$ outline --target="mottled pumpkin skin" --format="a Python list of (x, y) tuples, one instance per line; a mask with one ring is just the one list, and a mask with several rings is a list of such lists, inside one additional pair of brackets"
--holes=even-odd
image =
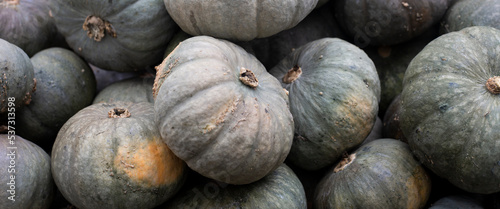
[(363, 0), (359, 1), (345, 0), (339, 0), (335, 2), (335, 11), (336, 17), (343, 29), (351, 36), (353, 43), (361, 47), (372, 45), (378, 46), (383, 45), (392, 45), (404, 42), (410, 40), (424, 32), (432, 26), (440, 21), (449, 6), (449, 0), (385, 0), (373, 1)]
[(253, 1), (213, 0), (186, 0), (182, 1), (176, 0), (164, 0), (167, 11), (182, 30), (194, 36), (199, 35), (206, 35), (218, 38), (243, 41), (248, 41), (257, 38), (268, 37), (282, 31), (293, 27), (306, 17), (316, 6), (318, 0), (285, 0), (277, 1), (273, 0)]
[[(38, 209), (45, 209), (50, 207), (53, 199), (55, 188), (54, 182), (52, 178), (50, 164), (50, 157), (44, 150), (35, 144), (16, 135), (0, 134), (0, 164), (4, 167), (0, 171), (0, 178), (2, 191), (0, 195), (0, 208), (25, 209), (23, 208)], [(7, 190), (12, 190), (11, 185), (15, 186), (13, 193)], [(13, 194), (13, 201), (7, 198)], [(11, 183), (11, 175), (15, 176)], [(9, 143), (13, 140), (13, 144)]]
[(37, 80), (37, 90), (33, 94), (31, 103), (20, 110), (16, 116), (16, 125), (19, 135), (38, 144), (44, 148), (51, 147), (56, 137), (59, 130), (68, 119), (80, 110), (91, 104), (96, 92), (96, 83), (94, 75), (88, 64), (73, 52), (67, 49), (59, 48), (50, 48), (41, 51), (33, 56), (31, 60)]
[(476, 26), (488, 26), (500, 29), (500, 0), (457, 0), (449, 9), (446, 14), (443, 18), (441, 25), (441, 33), (447, 33), (455, 31), (458, 31), (467, 27)]
[[(67, 43), (76, 53), (85, 58), (86, 61), (102, 69), (125, 72), (141, 70), (149, 66), (154, 66), (161, 62), (162, 56), (168, 42), (178, 28), (168, 14), (162, 2), (157, 0), (131, 0), (109, 1), (65, 0), (52, 0), (54, 17), (57, 28), (66, 39)], [(105, 21), (109, 22), (116, 36), (114, 37), (110, 32), (103, 33), (103, 37), (98, 41), (87, 36), (87, 32), (82, 27), (90, 15), (98, 17)]]
[(165, 209), (176, 208), (180, 209), (197, 208), (270, 208), (307, 209), (307, 203), (303, 185), (292, 170), (287, 165), (283, 164), (268, 175), (260, 180), (250, 184), (242, 185), (232, 185), (222, 184), (211, 181), (204, 181), (204, 184), (201, 184), (180, 193), (157, 209)]
[(471, 27), (460, 31), (443, 35), (428, 44), (411, 62), (405, 74), (401, 102), (400, 124), (404, 134), (417, 158), (435, 173), (444, 178), (463, 190), (476, 193), (491, 193), (500, 191), (500, 128), (500, 97), (488, 91), (485, 84), (489, 78), (500, 75), (500, 31), (490, 27)]
[[(269, 74), (260, 62), (253, 56), (247, 53), (240, 47), (230, 42), (206, 36), (198, 36), (183, 41), (157, 68), (157, 73), (154, 87), (156, 119), (163, 139), (175, 154), (185, 161), (190, 168), (207, 177), (230, 184), (246, 184), (259, 180), (283, 163), (291, 147), (293, 136), (293, 119), (288, 107), (288, 97), (276, 78)], [(250, 70), (255, 75), (259, 85), (253, 88), (240, 81), (240, 72), (242, 68)]]
[(97, 95), (93, 100), (93, 104), (100, 103), (111, 103), (119, 101), (136, 102), (154, 102), (152, 91), (153, 86), (154, 82), (154, 77), (135, 77), (116, 82), (108, 86), (101, 91)]
[[(67, 200), (78, 208), (152, 208), (162, 203), (175, 194), (184, 182), (185, 164), (170, 151), (167, 145), (163, 142), (153, 121), (154, 113), (152, 104), (147, 102), (141, 103), (99, 103), (84, 108), (68, 120), (61, 129), (54, 144), (52, 152), (52, 171), (56, 185)], [(125, 108), (130, 112), (130, 117), (124, 118), (108, 118), (108, 112), (116, 107)]]
[[(309, 43), (297, 49), (281, 61), (278, 65), (271, 69), (270, 73), (280, 81), (283, 88), (289, 90), (290, 110), (294, 118), (295, 128), (294, 142), (289, 156), (290, 160), (299, 167), (310, 170), (316, 170), (332, 164), (339, 159), (344, 152), (362, 143), (372, 129), (377, 117), (380, 94), (380, 83), (374, 64), (361, 49), (343, 40), (335, 38), (324, 38)], [(302, 68), (302, 73), (294, 82), (286, 83), (283, 79), (294, 66)]]
[(338, 208), (371, 208), (376, 209), (399, 208), (423, 208), (427, 202), (431, 189), (431, 182), (429, 177), (423, 166), (414, 158), (411, 151), (406, 143), (397, 140), (385, 138), (373, 141), (362, 146), (355, 151), (355, 159), (342, 170), (335, 173), (333, 169), (325, 175), (318, 185), (315, 195), (314, 208), (327, 208), (331, 209)]
[(2, 28), (0, 31), (0, 38), (20, 47), (30, 57), (39, 51), (47, 47), (51, 42), (57, 31), (53, 18), (51, 17), (50, 4), (50, 0), (16, 0), (18, 1), (0, 0), (0, 25)]
[(12, 103), (12, 96), (14, 99), (15, 108), (19, 108), (30, 103), (33, 92), (36, 90), (36, 80), (34, 77), (34, 72), (32, 63), (26, 53), (18, 47), (0, 38), (0, 110), (0, 114), (7, 114), (9, 105), (9, 97)]

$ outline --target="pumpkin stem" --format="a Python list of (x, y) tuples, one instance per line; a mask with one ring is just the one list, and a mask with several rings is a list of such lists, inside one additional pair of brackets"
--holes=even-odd
[(83, 24), (83, 30), (87, 31), (87, 35), (89, 38), (93, 38), (94, 40), (99, 42), (105, 35), (106, 34), (110, 35), (115, 38), (116, 38), (116, 33), (112, 25), (108, 21), (104, 20), (99, 17), (91, 15), (88, 15)]
[(489, 92), (493, 94), (500, 94), (500, 76), (496, 76), (489, 78), (486, 83), (486, 87)]
[(343, 170), (346, 167), (353, 162), (356, 157), (356, 155), (354, 152), (353, 154), (345, 156), (344, 157), (336, 166), (333, 171), (336, 173)]
[(240, 75), (239, 80), (246, 85), (252, 87), (252, 88), (256, 88), (258, 85), (258, 81), (253, 72), (248, 69), (242, 67), (240, 70)]
[(123, 108), (116, 108), (116, 107), (114, 108), (108, 112), (108, 118), (127, 118), (131, 116), (131, 113), (127, 110), (129, 109)]
[(299, 78), (302, 73), (302, 69), (297, 65), (294, 65), (282, 79), (283, 82), (287, 84), (289, 84), (293, 82), (294, 81)]

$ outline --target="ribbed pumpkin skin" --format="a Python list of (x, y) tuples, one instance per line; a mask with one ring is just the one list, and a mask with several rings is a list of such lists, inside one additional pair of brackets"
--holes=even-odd
[(57, 32), (53, 18), (50, 15), (50, 0), (20, 0), (16, 1), (2, 0), (0, 3), (0, 25), (2, 28), (0, 31), (0, 38), (18, 46), (26, 52), (30, 57), (39, 51), (47, 47)]
[[(352, 44), (337, 38), (324, 38), (309, 43), (291, 53), (269, 72), (281, 82), (282, 87), (289, 90), (290, 110), (294, 118), (295, 128), (294, 142), (289, 157), (292, 162), (302, 168), (309, 170), (316, 170), (332, 164), (347, 150), (359, 145), (369, 134), (376, 120), (380, 95), (380, 82), (374, 64), (362, 50)], [(294, 66), (302, 68), (302, 73), (294, 82), (286, 83), (283, 79)]]
[[(0, 208), (23, 209), (27, 208), (34, 209), (45, 209), (50, 207), (53, 199), (55, 186), (52, 177), (50, 167), (50, 157), (44, 150), (35, 144), (16, 135), (0, 134), (0, 163), (4, 168), (0, 170), (0, 178), (2, 191), (0, 197)], [(9, 184), (11, 180), (11, 175), (15, 175), (14, 184), (14, 201), (7, 199), (11, 195), (9, 191), (11, 189)], [(9, 143), (13, 136), (14, 145)], [(11, 157), (15, 159), (11, 165)], [(14, 150), (8, 147), (16, 147)], [(12, 156), (11, 152), (15, 152)]]
[(37, 80), (37, 90), (33, 94), (31, 103), (27, 106), (20, 110), (16, 116), (16, 125), (19, 135), (42, 146), (52, 146), (59, 130), (68, 119), (80, 110), (91, 104), (96, 92), (96, 84), (94, 75), (92, 71), (85, 61), (84, 61), (73, 52), (69, 50), (61, 48), (50, 48), (41, 51), (31, 58)]
[(488, 26), (500, 29), (500, 0), (457, 0), (449, 9), (443, 19), (441, 26), (441, 33), (446, 33), (456, 31), (458, 31), (467, 27), (476, 26)]
[(342, 170), (335, 172), (331, 171), (325, 175), (318, 185), (315, 195), (314, 208), (326, 208), (330, 209), (339, 208), (351, 208), (356, 209), (371, 208), (376, 209), (399, 208), (423, 208), (426, 203), (431, 191), (431, 183), (428, 175), (424, 169), (420, 164), (413, 156), (409, 147), (406, 143), (392, 139), (378, 139), (362, 146), (354, 152), (355, 156), (354, 160)]
[(500, 31), (489, 27), (472, 27), (459, 31), (443, 35), (430, 43), (416, 56), (410, 64), (405, 74), (401, 102), (400, 122), (402, 130), (417, 158), (426, 166), (438, 175), (449, 180), (454, 185), (469, 192), (480, 193), (491, 193), (500, 191), (500, 145), (498, 141), (500, 137), (500, 97), (489, 92), (485, 86), (488, 79), (500, 75)]
[(99, 93), (93, 100), (93, 104), (100, 103), (110, 103), (119, 101), (136, 102), (154, 102), (152, 91), (154, 81), (154, 77), (135, 77), (116, 82), (108, 86), (101, 91)]
[[(67, 121), (61, 129), (54, 144), (52, 152), (52, 171), (56, 185), (67, 200), (78, 208), (152, 208), (162, 203), (175, 194), (184, 182), (185, 164), (173, 154), (161, 139), (153, 119), (154, 113), (152, 104), (147, 102), (141, 103), (102, 103), (89, 106), (81, 110)], [(116, 107), (125, 108), (131, 113), (129, 118), (108, 118), (108, 112)]]
[(5, 114), (8, 110), (9, 100), (10, 96), (15, 98), (14, 104), (16, 108), (29, 104), (33, 93), (36, 89), (36, 80), (34, 77), (34, 73), (33, 66), (29, 58), (24, 51), (18, 47), (0, 38), (0, 110), (0, 114)]
[[(260, 62), (241, 48), (230, 42), (205, 36), (198, 36), (183, 41), (157, 68), (157, 73), (154, 87), (156, 119), (163, 139), (175, 154), (185, 161), (190, 168), (207, 177), (230, 184), (245, 184), (253, 182), (263, 177), (283, 163), (291, 147), (293, 136), (293, 119), (288, 107), (288, 99), (283, 89), (275, 78), (269, 74)], [(254, 88), (248, 86), (239, 80), (241, 68), (250, 69), (258, 80), (258, 86)]]
[(175, 208), (179, 209), (200, 208), (272, 208), (303, 209), (307, 209), (307, 202), (303, 186), (293, 171), (287, 165), (283, 164), (265, 177), (260, 180), (250, 184), (242, 185), (219, 185), (213, 182), (206, 182), (184, 192), (180, 193), (158, 209), (166, 209)]
[(213, 0), (164, 0), (167, 11), (182, 30), (194, 36), (199, 35), (206, 35), (218, 38), (243, 41), (248, 41), (257, 38), (261, 38), (270, 36), (287, 29), (294, 27), (314, 9), (319, 0), (285, 0), (277, 1), (273, 0), (253, 1)]
[[(54, 10), (53, 13), (57, 28), (66, 39), (69, 46), (78, 54), (85, 58), (86, 61), (102, 69), (124, 72), (142, 70), (148, 66), (154, 66), (161, 62), (162, 56), (168, 42), (177, 29), (177, 27), (166, 11), (162, 1), (154, 0), (133, 0), (105, 1), (95, 0), (91, 1), (83, 0), (56, 0), (52, 2)], [(114, 38), (110, 33), (105, 33), (101, 40), (97, 41), (87, 36), (87, 32), (82, 27), (86, 19), (90, 14), (100, 18), (104, 21), (108, 21), (116, 34)]]

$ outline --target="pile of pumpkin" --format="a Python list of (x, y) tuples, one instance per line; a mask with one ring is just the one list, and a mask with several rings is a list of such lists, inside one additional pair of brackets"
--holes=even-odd
[(1, 0), (0, 5), (0, 77), (2, 135), (0, 141), (0, 208), (323, 208), (500, 208), (500, 13), (500, 0), (401, 0), (379, 1), (321, 0), (240, 1), (228, 0), (114, 0), (105, 1), (71, 0)]

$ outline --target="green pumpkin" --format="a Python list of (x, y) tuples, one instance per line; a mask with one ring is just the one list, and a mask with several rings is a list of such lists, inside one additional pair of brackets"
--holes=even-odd
[(2, 0), (0, 3), (0, 24), (2, 28), (0, 31), (0, 38), (5, 40), (19, 47), (30, 57), (41, 50), (48, 47), (57, 31), (54, 21), (51, 15), (50, 2), (49, 0)]
[(497, 11), (500, 11), (500, 0), (457, 0), (449, 9), (446, 14), (443, 18), (441, 25), (441, 33), (447, 33), (455, 31), (458, 31), (467, 27), (476, 26), (488, 26), (500, 29), (500, 13)]
[(119, 101), (138, 102), (154, 102), (152, 91), (153, 86), (154, 82), (154, 77), (135, 77), (116, 82), (108, 86), (98, 93), (94, 99), (92, 104), (101, 103), (111, 103)]
[(399, 208), (423, 208), (428, 200), (431, 189), (431, 182), (429, 177), (423, 166), (414, 158), (411, 151), (406, 143), (392, 139), (378, 139), (362, 146), (339, 162), (335, 167), (328, 172), (318, 184), (315, 195), (314, 208), (327, 208), (332, 209), (337, 208), (341, 209), (346, 208), (371, 208), (376, 209)]
[(400, 119), (401, 105), (401, 96), (399, 93), (393, 100), (385, 113), (383, 120), (383, 137), (387, 138), (391, 138), (403, 141), (404, 142), (408, 142), (401, 129)]
[(204, 181), (200, 184), (194, 187), (180, 193), (157, 209), (184, 208), (274, 208), (307, 209), (307, 202), (303, 186), (293, 171), (287, 165), (283, 164), (268, 175), (260, 180), (247, 185), (229, 185), (218, 182), (210, 181)]
[(107, 208), (154, 208), (173, 196), (180, 188), (184, 182), (185, 164), (171, 152), (167, 145), (163, 142), (153, 120), (154, 116), (153, 105), (147, 101), (140, 103), (99, 103), (84, 108), (68, 120), (61, 129), (54, 144), (51, 162), (54, 181), (64, 197), (72, 204), (80, 209)]
[(125, 72), (142, 70), (150, 66), (154, 66), (161, 62), (162, 56), (168, 42), (178, 28), (166, 11), (162, 1), (154, 0), (122, 0), (118, 1), (82, 0), (53, 0), (52, 4), (54, 17), (57, 28), (65, 38), (68, 44), (76, 53), (85, 58), (86, 61), (102, 69)]
[(335, 38), (324, 38), (309, 43), (295, 50), (269, 71), (281, 82), (282, 87), (289, 91), (290, 109), (294, 119), (295, 127), (295, 134), (292, 148), (288, 158), (299, 167), (309, 170), (316, 170), (331, 165), (339, 159), (344, 152), (361, 144), (371, 131), (377, 117), (380, 94), (380, 82), (374, 64), (361, 49), (343, 40)]
[(155, 117), (163, 139), (175, 154), (186, 162), (190, 168), (207, 177), (230, 184), (247, 184), (261, 179), (282, 164), (289, 152), (293, 137), (293, 120), (288, 107), (288, 99), (286, 93), (275, 78), (267, 72), (263, 65), (253, 56), (247, 53), (240, 47), (230, 42), (206, 36), (198, 36), (184, 40), (158, 67), (154, 85), (155, 107)]
[(36, 80), (34, 77), (34, 72), (32, 63), (26, 53), (20, 48), (0, 38), (0, 87), (1, 85), (0, 94), (0, 114), (6, 115), (13, 112), (21, 107), (30, 103), (33, 92), (36, 90)]
[(254, 2), (227, 0), (188, 0), (184, 1), (174, 0), (164, 0), (165, 5), (168, 12), (181, 29), (187, 33), (194, 36), (201, 35), (206, 35), (218, 38), (243, 41), (248, 41), (257, 38), (261, 38), (268, 37), (284, 30), (294, 27), (310, 13), (316, 6), (318, 0), (282, 0), (278, 1), (272, 0), (267, 0)]
[(31, 103), (27, 106), (20, 110), (16, 116), (16, 126), (19, 135), (38, 144), (44, 148), (50, 150), (59, 130), (68, 119), (80, 110), (91, 104), (96, 92), (96, 84), (94, 75), (88, 64), (70, 50), (61, 48), (49, 48), (39, 52), (32, 57), (31, 61), (34, 67), (35, 76), (37, 79), (37, 91), (33, 94)]
[(482, 209), (484, 208), (480, 200), (469, 195), (451, 195), (441, 198), (430, 205), (429, 209)]
[(500, 31), (490, 27), (476, 26), (443, 35), (428, 44), (411, 62), (405, 74), (401, 99), (400, 125), (403, 132), (417, 158), (426, 166), (438, 175), (449, 180), (453, 184), (466, 191), (477, 193), (492, 193), (500, 191), (500, 131), (499, 127), (500, 121), (500, 56)]
[[(35, 144), (17, 135), (0, 134), (0, 163), (3, 167), (0, 171), (0, 180), (2, 183), (2, 191), (0, 195), (0, 208), (4, 208), (21, 209), (25, 208), (36, 209), (44, 209), (50, 207), (53, 199), (55, 188), (54, 182), (52, 178), (50, 164), (50, 157), (44, 150)], [(15, 129), (9, 130), (15, 133)]]

